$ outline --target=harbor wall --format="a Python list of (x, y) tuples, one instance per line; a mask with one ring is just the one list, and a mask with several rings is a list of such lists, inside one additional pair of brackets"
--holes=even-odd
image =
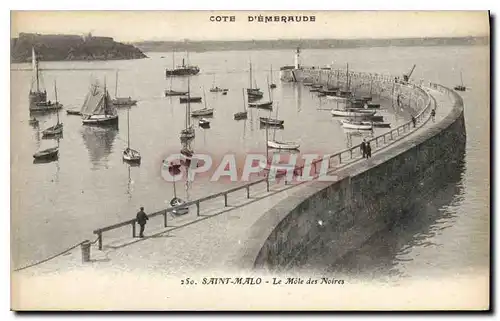
[(418, 131), (395, 146), (376, 154), (370, 159), (338, 171), (338, 180), (334, 182), (313, 182), (298, 193), (292, 194), (286, 199), (264, 214), (252, 227), (245, 242), (245, 249), (239, 256), (240, 268), (276, 271), (314, 264), (315, 257), (321, 257), (321, 261), (325, 262), (325, 252), (331, 264), (359, 247), (377, 232), (396, 222), (409, 213), (414, 213), (415, 207), (422, 206), (426, 196), (430, 195), (452, 176), (458, 172), (464, 156), (466, 135), (463, 113), (463, 102), (460, 96), (453, 91), (439, 85), (431, 84), (431, 86), (449, 95), (453, 107), (446, 118), (437, 123)]

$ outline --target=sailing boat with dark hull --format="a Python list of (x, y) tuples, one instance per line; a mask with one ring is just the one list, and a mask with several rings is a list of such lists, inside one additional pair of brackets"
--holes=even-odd
[(33, 78), (32, 87), (29, 93), (29, 108), (30, 112), (45, 112), (54, 111), (62, 108), (62, 104), (58, 103), (59, 102), (54, 103), (49, 100), (47, 102), (47, 93), (45, 89), (42, 92), (42, 87), (40, 83), (42, 79), (41, 78), (41, 73), (39, 67), (39, 63), (33, 46), (32, 48), (32, 60)]
[(86, 96), (81, 109), (82, 119), (84, 125), (113, 126), (118, 126), (118, 115), (114, 106), (111, 102), (111, 98), (106, 88), (106, 83), (104, 83), (104, 87), (102, 87), (96, 82), (92, 84), (90, 89)]
[[(63, 132), (63, 123), (60, 122), (59, 115), (59, 111), (57, 111), (57, 124), (46, 129), (42, 132), (42, 137), (46, 138), (61, 135)], [(55, 92), (56, 104), (58, 103), (57, 96), (57, 88), (55, 80), (54, 82), (54, 88)]]

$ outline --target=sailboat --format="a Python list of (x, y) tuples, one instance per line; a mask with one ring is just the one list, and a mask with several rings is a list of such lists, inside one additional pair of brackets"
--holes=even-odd
[[(284, 120), (277, 119), (278, 112), (277, 110), (276, 117), (277, 118), (266, 117), (260, 117), (260, 123), (264, 125), (277, 126), (283, 126), (284, 122)], [(272, 109), (272, 106), (271, 107)], [(271, 111), (270, 112), (271, 114)]]
[(269, 158), (269, 147), (268, 143), (269, 141), (268, 136), (269, 136), (268, 132), (268, 128), (266, 125), (266, 137), (265, 135), (266, 143), (266, 161), (259, 161), (259, 167), (264, 170), (266, 171), (275, 170), (279, 173), (295, 168), (295, 164), (285, 163), (273, 163)]
[[(282, 150), (295, 150), (299, 149), (300, 146), (301, 145), (295, 142), (288, 142), (278, 141), (275, 139), (276, 131), (275, 129), (273, 135), (273, 140), (267, 140), (267, 146), (270, 148)], [(278, 117), (278, 106), (277, 104), (276, 113), (276, 120)]]
[(244, 89), (242, 89), (243, 99), (243, 111), (235, 113), (234, 115), (234, 119), (236, 120), (247, 119), (248, 115), (248, 113), (245, 106), (245, 93)]
[[(50, 127), (42, 131), (42, 137), (49, 137), (57, 135), (62, 134), (63, 130), (63, 123), (60, 122), (59, 117), (59, 110), (57, 110), (57, 121), (56, 125)], [(58, 103), (57, 94), (57, 90), (56, 81), (54, 81), (54, 86), (55, 94), (56, 104)]]
[(177, 197), (176, 192), (176, 184), (175, 180), (173, 180), (174, 192), (174, 197), (171, 199), (170, 203), (171, 207), (175, 207), (180, 206), (172, 211), (172, 214), (177, 215), (183, 215), (188, 214), (189, 210), (189, 207), (185, 206), (181, 206), (186, 202), (181, 199)]
[(207, 108), (205, 91), (204, 89), (204, 93), (205, 107), (201, 109), (191, 112), (191, 116), (193, 117), (204, 116), (208, 116), (213, 115), (214, 109), (212, 108)]
[(118, 106), (131, 106), (136, 104), (137, 102), (137, 100), (132, 100), (130, 96), (128, 97), (118, 97), (117, 93), (118, 87), (118, 70), (116, 71), (115, 84), (115, 98), (111, 101), (113, 105)]
[(460, 73), (461, 83), (461, 85), (458, 85), (454, 87), (455, 90), (460, 91), (466, 91), (466, 88), (463, 83), (462, 70)]
[(247, 93), (249, 101), (250, 100), (257, 100), (263, 97), (263, 94), (258, 87), (254, 88), (253, 87), (252, 88), (253, 84), (252, 65), (250, 61), (249, 66), (249, 88), (247, 88)]
[[(35, 51), (34, 47), (32, 47), (32, 60), (33, 78), (32, 87), (29, 93), (29, 108), (30, 112), (37, 112), (54, 111), (62, 108), (63, 105), (58, 102), (54, 103), (50, 101), (47, 101), (47, 94), (46, 89), (42, 91), (40, 83), (42, 75), (39, 69), (39, 63)], [(33, 88), (33, 84), (36, 84), (35, 88)]]
[(82, 121), (84, 125), (118, 125), (118, 116), (116, 112), (116, 108), (111, 103), (111, 99), (106, 87), (106, 80), (103, 88), (96, 82), (92, 84), (89, 91), (86, 96), (81, 109)]
[(180, 136), (182, 142), (182, 140), (186, 140), (193, 139), (195, 136), (195, 132), (194, 128), (191, 124), (190, 113), (190, 99), (189, 101), (190, 93), (190, 79), (188, 76), (188, 88), (187, 97), (188, 99), (186, 107), (185, 120), (185, 128), (181, 131), (181, 135)]
[(272, 97), (271, 92), (269, 84), (269, 80), (267, 81), (268, 87), (268, 89), (269, 101), (265, 102), (249, 102), (248, 106), (251, 107), (255, 108), (268, 109), (272, 110), (273, 101), (271, 95)]
[(226, 88), (222, 88), (215, 85), (215, 76), (214, 74), (214, 78), (213, 82), (212, 87), (210, 90), (210, 92), (226, 92), (229, 90)]
[(270, 87), (271, 89), (275, 89), (277, 87), (276, 84), (273, 83), (273, 75), (272, 64), (270, 68), (271, 82)]
[(135, 163), (139, 163), (141, 160), (141, 156), (139, 152), (139, 151), (130, 148), (130, 114), (129, 116), (130, 110), (130, 105), (127, 109), (127, 147), (123, 152), (123, 160), (126, 161)]

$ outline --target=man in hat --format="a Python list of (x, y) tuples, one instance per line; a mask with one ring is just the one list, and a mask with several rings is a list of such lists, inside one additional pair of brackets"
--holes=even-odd
[(143, 235), (147, 219), (148, 221), (149, 219), (145, 213), (144, 211), (144, 207), (140, 207), (140, 211), (138, 212), (136, 217), (137, 221), (140, 226), (140, 233), (139, 237), (143, 238), (145, 236)]

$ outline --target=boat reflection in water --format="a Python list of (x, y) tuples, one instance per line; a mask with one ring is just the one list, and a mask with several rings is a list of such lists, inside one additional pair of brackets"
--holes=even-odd
[(113, 147), (114, 142), (116, 137), (118, 133), (118, 130), (112, 127), (103, 128), (95, 126), (84, 126), (81, 130), (81, 134), (85, 145), (88, 150), (91, 163), (96, 166), (101, 164), (101, 160), (107, 160), (107, 157), (111, 154)]

